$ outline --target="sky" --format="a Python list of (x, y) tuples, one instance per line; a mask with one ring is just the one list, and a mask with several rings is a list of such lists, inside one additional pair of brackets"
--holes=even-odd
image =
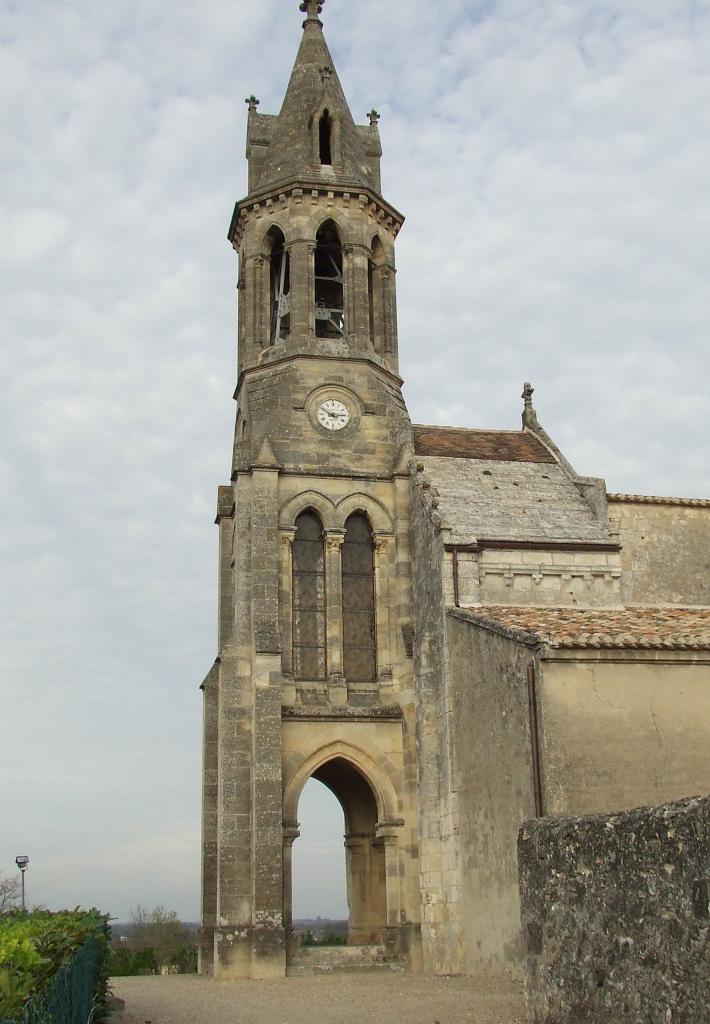
[[(236, 258), (225, 239), (234, 202), (246, 193), (245, 97), (256, 92), (263, 112), (277, 113), (301, 36), (298, 0), (4, 0), (0, 6), (0, 371), (3, 383), (0, 417), (0, 872), (12, 873), (16, 854), (29, 854), (28, 898), (51, 907), (95, 904), (124, 920), (132, 906), (162, 904), (189, 920), (198, 920), (202, 680), (216, 656), (216, 486), (229, 480), (236, 355)], [(522, 382), (533, 382), (539, 419), (580, 474), (605, 477), (610, 491), (710, 497), (710, 287), (710, 5), (704, 0), (361, 0), (327, 0), (323, 14), (327, 39), (357, 121), (374, 105), (381, 113), (384, 195), (408, 216), (397, 251), (401, 371), (413, 421), (495, 428), (519, 427)], [(296, 915), (343, 913), (342, 814), (321, 785), (312, 782), (300, 806), (303, 837), (295, 846)]]

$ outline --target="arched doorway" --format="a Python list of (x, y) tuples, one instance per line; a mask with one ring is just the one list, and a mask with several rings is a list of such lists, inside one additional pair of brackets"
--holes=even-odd
[[(387, 924), (387, 879), (385, 855), (385, 841), (377, 835), (379, 817), (377, 796), (370, 783), (361, 770), (346, 757), (334, 756), (315, 767), (300, 783), (298, 793), (291, 796), (297, 800), (308, 778), (316, 779), (332, 792), (342, 807), (345, 830), (344, 838), (346, 851), (345, 864), (348, 910), (348, 944), (361, 945), (382, 942)], [(292, 886), (291, 851), (285, 850), (286, 861), (284, 875), (285, 887), (284, 898), (287, 926), (291, 928), (293, 899)], [(297, 827), (286, 830), (292, 839), (297, 839), (299, 833)]]
[[(292, 862), (292, 906), (295, 931), (304, 931), (304, 923), (312, 928), (311, 922), (328, 920), (342, 925), (349, 916), (346, 887), (346, 851), (344, 847), (345, 826), (342, 806), (330, 790), (311, 776), (306, 783), (299, 799), (298, 809), (299, 837), (293, 845)], [(343, 934), (339, 926), (336, 933)]]

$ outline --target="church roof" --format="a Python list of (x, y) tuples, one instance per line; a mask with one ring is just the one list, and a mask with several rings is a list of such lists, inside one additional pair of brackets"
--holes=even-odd
[(536, 640), (553, 648), (645, 649), (660, 650), (710, 650), (710, 608), (695, 607), (675, 608), (626, 607), (617, 609), (557, 608), (502, 606), (478, 606), (462, 609), (470, 620), (528, 634), (526, 640)]
[(554, 457), (533, 434), (523, 431), (502, 431), (467, 429), (439, 426), (413, 425), (416, 455), (515, 462), (555, 463)]
[[(368, 155), (381, 152), (376, 122), (369, 126), (356, 126), (324, 36), (322, 24), (316, 12), (323, 5), (305, 4), (301, 7), (307, 12), (303, 35), (281, 110), (277, 118), (255, 114), (252, 118), (253, 130), (262, 136), (268, 147), (256, 187), (262, 189), (283, 181), (326, 174), (328, 182), (377, 187)], [(319, 121), (325, 109), (336, 126), (337, 143), (333, 166), (326, 169), (320, 164), (315, 148)]]
[[(525, 433), (483, 432), (478, 440), (466, 436), (479, 434), (475, 431), (451, 431), (466, 435), (463, 448), (448, 442), (445, 435), (417, 447), (417, 460), (423, 468), (425, 478), (438, 493), (439, 509), (452, 544), (469, 544), (484, 539), (536, 542), (540, 543), (571, 542), (587, 544), (609, 544), (612, 539), (607, 524), (597, 517), (570, 477), (533, 436)], [(468, 451), (468, 455), (429, 455), (424, 452), (445, 450)]]

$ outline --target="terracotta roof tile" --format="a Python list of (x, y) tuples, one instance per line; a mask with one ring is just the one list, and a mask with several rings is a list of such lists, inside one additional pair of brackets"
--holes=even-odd
[(673, 505), (692, 507), (710, 507), (710, 499), (699, 499), (675, 497), (649, 496), (635, 494), (613, 493), (609, 493), (607, 496), (609, 502), (618, 503), (629, 503), (650, 504)]
[(526, 633), (551, 647), (558, 648), (609, 648), (710, 650), (710, 608), (652, 608), (632, 607), (612, 609), (553, 608), (492, 606), (463, 609), (474, 619)]
[(535, 436), (524, 431), (491, 431), (423, 425), (413, 425), (416, 455), (508, 462), (555, 463), (554, 457)]

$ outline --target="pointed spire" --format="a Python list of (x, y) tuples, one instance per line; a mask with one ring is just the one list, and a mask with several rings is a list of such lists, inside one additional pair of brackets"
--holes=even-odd
[[(300, 9), (306, 15), (302, 39), (281, 110), (270, 134), (270, 142), (255, 186), (262, 187), (295, 179), (310, 180), (324, 178), (335, 183), (351, 184), (355, 187), (377, 187), (379, 183), (371, 162), (367, 147), (371, 144), (370, 129), (360, 128), (355, 124), (323, 33), (320, 18), (324, 0), (301, 0)], [(330, 132), (324, 148), (321, 144), (323, 130)]]

